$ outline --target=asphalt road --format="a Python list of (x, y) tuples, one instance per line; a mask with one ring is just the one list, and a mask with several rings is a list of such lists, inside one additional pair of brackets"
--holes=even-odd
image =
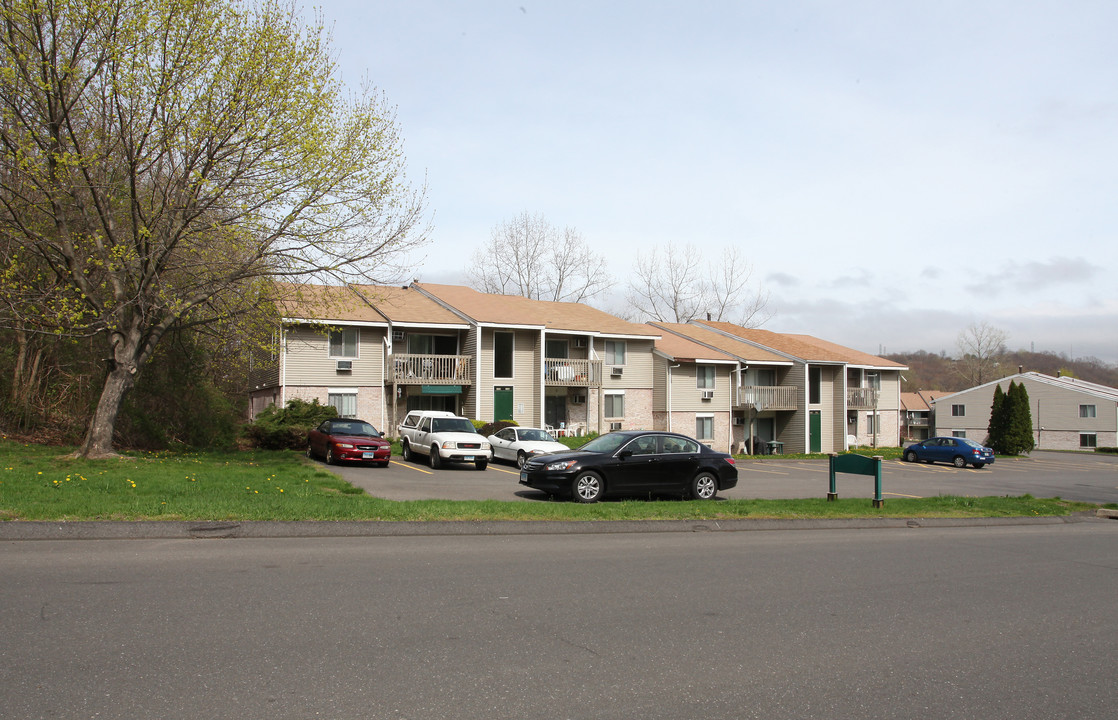
[[(1036, 497), (1060, 497), (1070, 500), (1104, 503), (1118, 502), (1118, 455), (1065, 453), (1039, 451), (1024, 459), (1002, 459), (982, 469), (958, 468), (948, 465), (911, 464), (896, 460), (883, 462), (883, 497), (924, 497), (942, 495), (994, 496), (1031, 494)], [(433, 470), (426, 465), (395, 458), (387, 469), (348, 465), (334, 468), (341, 476), (375, 496), (395, 500), (440, 499), (463, 500), (507, 500), (546, 501), (544, 494), (519, 485), (516, 467), (492, 462), (485, 471), (477, 471), (472, 465), (464, 464)], [(738, 461), (739, 485), (719, 495), (726, 498), (786, 498), (825, 497), (829, 487), (828, 461), (768, 459)], [(841, 474), (836, 478), (839, 497), (873, 497), (873, 477)]]
[(1118, 522), (1087, 520), (1071, 524), (990, 528), (780, 531), (727, 533), (203, 540), (33, 541), (0, 543), (0, 717), (7, 718), (392, 718), (625, 718), (1001, 719), (1110, 718), (1118, 704), (1118, 644)]

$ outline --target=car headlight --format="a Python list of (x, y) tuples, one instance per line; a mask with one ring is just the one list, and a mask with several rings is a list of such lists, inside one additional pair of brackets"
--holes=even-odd
[(445, 441), (440, 445), (444, 449), (456, 449), (457, 445), (455, 441)]
[(340, 443), (335, 443), (335, 446), (339, 448), (350, 449), (354, 447), (352, 444), (346, 443), (342, 443), (338, 442)]
[(491, 444), (488, 442), (482, 442), (480, 446), (482, 450), (487, 450), (491, 449)]
[(578, 463), (576, 460), (567, 460), (550, 463), (546, 466), (546, 470), (551, 471), (560, 471), (569, 469)]

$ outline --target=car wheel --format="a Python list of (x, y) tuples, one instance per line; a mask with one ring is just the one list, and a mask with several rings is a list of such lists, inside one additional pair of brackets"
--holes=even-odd
[(429, 464), (432, 469), (438, 469), (441, 464), (441, 458), (439, 454), (438, 446), (434, 445), (430, 448)]
[(916, 453), (912, 451), (907, 451), (904, 456), (905, 461), (912, 463), (917, 462), (918, 459)]
[(475, 462), (475, 466), (478, 471), (483, 471), (487, 468), (488, 462), (487, 460), (480, 460)]
[(596, 502), (601, 498), (603, 491), (603, 485), (601, 477), (597, 473), (591, 472), (585, 472), (580, 474), (574, 479), (572, 487), (572, 493), (575, 501), (583, 503), (592, 503)]
[(699, 474), (691, 481), (690, 493), (692, 498), (698, 500), (709, 500), (714, 498), (717, 493), (717, 482), (715, 477), (711, 473), (704, 472)]
[(975, 463), (974, 466), (975, 469), (981, 469), (986, 465), (983, 463)]
[(518, 451), (516, 459), (516, 464), (518, 468), (523, 468), (524, 465), (527, 459), (526, 454), (522, 451)]
[(325, 460), (328, 465), (336, 464), (337, 460), (333, 452), (332, 447), (328, 446), (326, 453)]
[(965, 468), (967, 463), (965, 458), (961, 456), (956, 456), (953, 460), (954, 466), (958, 468)]
[(414, 456), (407, 441), (402, 442), (402, 448), (401, 455), (405, 461), (410, 461), (414, 460)]
[(314, 458), (314, 454), (312, 448), (310, 444), (308, 444), (306, 451), (306, 457), (309, 459), (313, 460)]

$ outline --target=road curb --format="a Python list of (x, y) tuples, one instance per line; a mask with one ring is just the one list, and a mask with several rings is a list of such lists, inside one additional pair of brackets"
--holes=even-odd
[(972, 518), (870, 518), (846, 520), (807, 519), (667, 520), (631, 521), (338, 521), (165, 522), (155, 521), (75, 521), (71, 522), (11, 521), (0, 523), (0, 540), (216, 539), (344, 537), (471, 536), (500, 536), (523, 535), (742, 532), (771, 530), (904, 529), (966, 527), (1000, 527), (1024, 525), (1051, 525), (1087, 522), (1103, 516), (1101, 510), (1057, 517)]

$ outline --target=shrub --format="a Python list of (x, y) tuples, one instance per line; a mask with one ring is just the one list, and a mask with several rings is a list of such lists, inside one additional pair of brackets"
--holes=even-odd
[(307, 447), (307, 433), (324, 420), (337, 416), (335, 407), (321, 405), (317, 399), (309, 402), (299, 399), (291, 399), (283, 409), (273, 405), (267, 408), (259, 414), (255, 421), (245, 426), (242, 433), (252, 446), (263, 449), (292, 449), (299, 450)]
[(492, 422), (475, 421), (475, 427), (480, 434), (487, 437), (507, 427), (515, 427), (519, 424), (510, 420), (500, 420)]

